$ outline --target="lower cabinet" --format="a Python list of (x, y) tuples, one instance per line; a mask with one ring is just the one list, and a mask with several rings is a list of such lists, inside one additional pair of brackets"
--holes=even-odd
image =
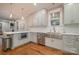
[(79, 54), (78, 52), (79, 52), (78, 48), (79, 48), (78, 44), (79, 46), (79, 38), (75, 35), (64, 35), (63, 38), (63, 43), (64, 47), (63, 45), (64, 51), (67, 51), (73, 53)]
[(54, 39), (45, 37), (45, 45), (51, 47), (52, 47), (53, 43), (52, 42), (54, 41), (52, 40)]
[(30, 38), (30, 42), (31, 41), (35, 43), (37, 43), (37, 33), (31, 33), (29, 34)]
[(68, 35), (64, 35), (63, 34), (62, 39), (57, 39), (45, 37), (45, 45), (49, 47), (55, 48), (68, 52), (79, 54), (79, 35), (72, 35), (66, 34)]
[(50, 47), (55, 48), (62, 50), (63, 50), (63, 40), (62, 39), (58, 39), (50, 38), (46, 37), (45, 40), (45, 45)]

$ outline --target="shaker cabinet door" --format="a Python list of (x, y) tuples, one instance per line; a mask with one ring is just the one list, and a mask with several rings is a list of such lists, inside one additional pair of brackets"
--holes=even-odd
[(44, 8), (43, 10), (41, 10), (37, 12), (34, 14), (35, 16), (33, 20), (33, 26), (42, 26), (40, 27), (48, 25), (47, 24), (47, 12)]
[(67, 5), (64, 5), (64, 24), (70, 24), (72, 19), (72, 18), (71, 15), (72, 17), (71, 12), (71, 6)]
[(77, 52), (77, 48), (75, 47), (76, 43), (75, 45), (76, 39), (75, 35), (64, 35), (63, 37), (63, 41), (64, 45), (63, 43), (64, 47), (63, 45), (64, 50), (69, 52), (76, 53)]
[(74, 3), (72, 4), (68, 4), (64, 5), (64, 24), (72, 24), (79, 23), (79, 3)]
[(63, 46), (62, 39), (60, 41), (60, 39), (48, 38), (46, 36), (45, 41), (45, 45), (50, 47), (63, 50)]
[(45, 37), (45, 45), (51, 47), (52, 47), (53, 41), (53, 40), (54, 39)]

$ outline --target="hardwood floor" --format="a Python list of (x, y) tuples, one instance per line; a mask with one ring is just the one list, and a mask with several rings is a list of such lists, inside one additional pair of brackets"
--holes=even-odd
[(39, 45), (34, 43), (30, 43), (25, 45), (24, 45), (15, 49), (5, 52), (1, 51), (0, 52), (1, 55), (63, 55), (68, 54), (66, 55), (71, 55), (73, 53), (70, 53), (58, 50), (59, 49), (53, 49), (55, 48), (51, 49), (53, 48), (49, 48), (45, 46)]

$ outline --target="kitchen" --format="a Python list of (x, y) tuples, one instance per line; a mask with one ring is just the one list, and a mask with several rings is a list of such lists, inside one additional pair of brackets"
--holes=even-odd
[(16, 3), (2, 3), (4, 4), (0, 4), (0, 30), (1, 34), (0, 37), (0, 46), (2, 50), (6, 52), (6, 51), (15, 49), (16, 48), (20, 46), (28, 43), (31, 42), (39, 44), (45, 46), (52, 48), (55, 48), (60, 50), (65, 51), (76, 54), (79, 54), (79, 30), (78, 32), (79, 28), (79, 21), (78, 23), (79, 15), (78, 17), (79, 13), (78, 12), (79, 8), (79, 4), (77, 3), (71, 3), (73, 4), (67, 3), (39, 3), (35, 4), (31, 3), (24, 3), (26, 4), (18, 3), (20, 4)]

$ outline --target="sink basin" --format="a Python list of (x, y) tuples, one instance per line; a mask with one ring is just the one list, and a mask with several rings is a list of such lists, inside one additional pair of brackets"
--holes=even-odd
[(59, 33), (48, 32), (47, 34), (46, 32), (46, 37), (58, 39), (62, 39), (62, 35), (63, 34)]

